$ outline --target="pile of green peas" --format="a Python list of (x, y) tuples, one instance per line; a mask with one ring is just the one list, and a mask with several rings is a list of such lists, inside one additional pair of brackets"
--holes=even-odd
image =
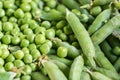
[[(120, 80), (120, 51), (119, 33), (120, 33), (119, 25), (120, 25), (119, 21), (120, 17), (119, 13), (120, 5), (119, 7), (120, 1), (115, 0), (93, 0), (37, 0), (0, 0), (0, 74), (3, 73), (12, 72), (16, 73), (16, 74), (13, 80)], [(3, 80), (0, 76), (0, 80)], [(114, 26), (116, 20), (117, 22)], [(116, 34), (113, 33), (116, 32)]]

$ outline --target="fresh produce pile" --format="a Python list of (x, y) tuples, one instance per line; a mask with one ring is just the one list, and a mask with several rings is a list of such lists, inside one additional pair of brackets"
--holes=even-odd
[(120, 15), (119, 11), (120, 9), (120, 0), (0, 0), (0, 80), (120, 80), (120, 27)]

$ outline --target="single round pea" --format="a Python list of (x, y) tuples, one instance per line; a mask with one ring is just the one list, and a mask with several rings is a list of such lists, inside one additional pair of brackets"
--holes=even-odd
[(4, 64), (5, 63), (3, 58), (0, 58), (0, 66), (3, 66)]
[(50, 49), (52, 46), (52, 41), (48, 40), (47, 41), (46, 39), (45, 44), (49, 45)]
[(40, 44), (44, 43), (46, 39), (44, 35), (40, 34), (39, 34), (35, 36), (35, 42), (36, 44)]
[(51, 39), (55, 37), (55, 30), (53, 29), (49, 29), (45, 31), (45, 34), (46, 38)]
[(78, 42), (74, 42), (71, 44), (77, 48), (79, 48), (80, 47)]
[(32, 14), (30, 12), (26, 12), (24, 15), (25, 18), (32, 19)]
[(90, 10), (90, 12), (93, 16), (97, 16), (102, 10), (103, 9), (99, 6), (94, 6), (96, 7), (92, 7)]
[(46, 6), (44, 7), (44, 11), (48, 12), (52, 9), (50, 7)]
[(23, 47), (25, 48), (22, 48), (23, 53), (25, 54), (29, 54), (30, 52), (28, 48), (27, 47)]
[(48, 21), (43, 21), (41, 24), (41, 26), (46, 28), (47, 29), (51, 27), (51, 23)]
[(62, 29), (66, 24), (66, 21), (64, 20), (59, 21), (56, 25), (57, 30), (58, 29)]
[(77, 15), (80, 16), (81, 14), (81, 12), (77, 9), (72, 9), (72, 12)]
[(8, 49), (8, 45), (4, 44), (1, 44), (0, 47), (0, 49)]
[(34, 1), (31, 1), (30, 3), (32, 10), (39, 8), (38, 7)]
[(33, 33), (32, 29), (28, 28), (26, 30), (25, 28), (23, 32), (26, 36), (27, 35), (33, 34)]
[(39, 26), (35, 20), (31, 20), (29, 23), (31, 29), (33, 30), (37, 27)]
[(73, 33), (72, 29), (68, 26), (64, 26), (63, 30), (65, 34), (69, 35)]
[(7, 71), (12, 69), (14, 66), (15, 65), (11, 62), (7, 62), (5, 65), (5, 70), (7, 70)]
[(81, 22), (85, 22), (86, 23), (88, 21), (89, 17), (85, 14), (81, 14), (80, 17)]
[(21, 78), (21, 80), (31, 80), (31, 76), (29, 75), (23, 75)]
[(27, 39), (23, 39), (20, 44), (21, 47), (25, 47), (29, 46), (29, 41)]
[(48, 44), (44, 44), (40, 46), (40, 52), (43, 54), (47, 54), (50, 50), (50, 48)]
[(29, 66), (31, 67), (32, 71), (35, 71), (37, 69), (37, 65), (34, 63), (30, 63)]
[(25, 54), (23, 58), (24, 63), (32, 63), (32, 55), (28, 54)]
[(6, 62), (13, 62), (15, 60), (15, 56), (14, 58), (13, 54), (9, 54), (7, 58), (6, 57)]
[(23, 70), (25, 73), (26, 74), (31, 74), (32, 70), (30, 66), (29, 65), (25, 65)]
[(4, 8), (3, 7), (3, 3), (4, 2), (0, 1), (0, 9)]
[(0, 9), (0, 18), (4, 16), (5, 16), (5, 11), (2, 9)]
[(14, 14), (15, 10), (10, 8), (6, 10), (6, 15), (8, 16), (12, 16)]
[(2, 73), (6, 72), (4, 67), (1, 65), (0, 66), (0, 71), (1, 73), (4, 72)]
[(41, 55), (39, 51), (40, 50), (34, 49), (31, 51), (31, 54), (33, 58), (34, 59), (38, 59)]
[(67, 39), (67, 35), (65, 33), (61, 33), (59, 36), (59, 38), (63, 40), (64, 41), (68, 40)]
[(11, 43), (14, 45), (16, 45), (20, 43), (20, 38), (17, 36), (13, 36), (15, 37), (12, 37)]
[(18, 29), (16, 28), (15, 28), (11, 30), (10, 33), (11, 35), (15, 36), (19, 36), (19, 32), (20, 33)]
[(51, 8), (55, 8), (57, 4), (57, 1), (55, 0), (50, 0), (47, 2), (47, 6)]
[(2, 49), (2, 51), (1, 58), (6, 59), (10, 53), (8, 50), (9, 49)]
[(14, 16), (17, 18), (23, 18), (24, 17), (24, 13), (22, 9), (18, 8), (14, 13)]
[(30, 34), (26, 36), (27, 40), (29, 40), (30, 43), (33, 43), (34, 42), (35, 34)]
[(19, 51), (14, 52), (14, 57), (17, 59), (22, 59), (24, 56), (24, 54), (22, 50), (17, 50)]
[(22, 31), (29, 28), (29, 25), (28, 24), (24, 24), (20, 27), (21, 31)]
[(115, 55), (120, 55), (120, 47), (119, 46), (115, 46), (112, 51)]
[(7, 32), (8, 31), (12, 30), (13, 28), (13, 24), (10, 22), (4, 22), (3, 25), (3, 30)]
[(57, 55), (60, 57), (66, 57), (67, 55), (68, 49), (64, 47), (59, 47), (57, 50)]
[(46, 30), (44, 27), (36, 27), (35, 30), (35, 34), (44, 34)]
[(59, 36), (62, 32), (63, 33), (61, 29), (57, 29), (59, 30), (56, 30), (55, 34), (57, 35), (55, 36)]
[(8, 0), (4, 1), (4, 8), (8, 9), (9, 8), (14, 8), (14, 6), (13, 2), (9, 1), (11, 0)]
[(14, 23), (18, 22), (16, 21), (18, 20), (14, 17), (10, 17), (9, 20), (9, 22)]
[(4, 35), (1, 31), (0, 34), (0, 40)]
[(12, 63), (14, 63), (15, 67), (19, 68), (24, 66), (24, 62), (21, 60), (16, 60)]
[(32, 10), (32, 14), (35, 19), (39, 19), (40, 17), (41, 12), (39, 8), (34, 9)]
[(20, 33), (19, 36), (21, 41), (26, 38), (26, 35), (23, 35), (23, 33)]
[(26, 3), (22, 3), (20, 7), (24, 12), (28, 12), (32, 9), (31, 8), (30, 4)]
[(28, 46), (28, 47), (31, 52), (32, 50), (37, 48), (35, 44), (33, 43)]

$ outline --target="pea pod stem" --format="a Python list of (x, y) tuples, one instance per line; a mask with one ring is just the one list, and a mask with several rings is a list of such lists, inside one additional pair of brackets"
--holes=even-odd
[(77, 16), (71, 12), (67, 10), (66, 19), (67, 20), (75, 35), (83, 51), (83, 53), (87, 58), (89, 61), (91, 65), (89, 66), (95, 67), (96, 65), (94, 60), (95, 54), (95, 50), (91, 39), (90, 38), (90, 37), (87, 31), (83, 25), (79, 20)]

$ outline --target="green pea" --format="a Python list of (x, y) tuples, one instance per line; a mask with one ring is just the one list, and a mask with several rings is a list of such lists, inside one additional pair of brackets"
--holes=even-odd
[(33, 43), (34, 42), (35, 34), (29, 34), (26, 36), (27, 40), (29, 40), (30, 43)]
[(5, 16), (5, 11), (2, 9), (0, 9), (0, 17), (1, 17)]
[(17, 59), (22, 59), (24, 56), (24, 54), (22, 50), (17, 50), (19, 51), (14, 52), (14, 57)]
[(51, 27), (51, 23), (48, 21), (43, 21), (41, 24), (41, 26), (46, 28), (47, 29)]
[(5, 64), (5, 70), (11, 70), (14, 66), (15, 65), (11, 62), (9, 62)]
[(57, 50), (57, 55), (60, 57), (66, 57), (67, 55), (68, 49), (64, 47), (59, 47)]
[(12, 2), (8, 0), (6, 1), (4, 1), (4, 8), (8, 8), (6, 9), (10, 8), (14, 8), (14, 6), (13, 2)]
[(11, 36), (9, 35), (4, 35), (2, 38), (2, 42), (5, 44), (10, 44), (11, 42)]
[(23, 75), (21, 78), (21, 80), (31, 80), (31, 76), (29, 75)]
[(29, 23), (31, 29), (33, 30), (37, 27), (39, 26), (35, 20), (31, 20)]
[(65, 34), (69, 34), (68, 35), (73, 33), (72, 29), (68, 26), (64, 26), (63, 30)]
[(30, 2), (30, 3), (32, 10), (38, 8), (35, 2), (33, 1)]
[(2, 51), (1, 58), (6, 59), (10, 53), (7, 49), (2, 49)]
[(4, 22), (3, 25), (3, 30), (7, 32), (8, 31), (12, 30), (13, 28), (13, 24), (10, 22)]
[(32, 61), (32, 55), (29, 54), (25, 54), (23, 58), (24, 63), (31, 63)]
[(36, 44), (40, 44), (44, 43), (46, 39), (44, 35), (40, 34), (39, 34), (35, 36), (35, 42)]
[(31, 63), (29, 64), (33, 72), (34, 71), (37, 69), (37, 64), (33, 63)]
[(24, 15), (25, 18), (32, 19), (32, 14), (30, 12), (26, 12)]
[(71, 44), (77, 48), (79, 48), (80, 47), (78, 42), (74, 42)]
[(10, 17), (9, 20), (9, 22), (14, 23), (18, 22), (16, 21), (18, 20), (14, 17)]
[(5, 63), (3, 58), (0, 58), (0, 66), (3, 66), (4, 64)]
[(42, 54), (47, 54), (50, 50), (50, 48), (48, 44), (44, 44), (40, 46), (40, 50)]
[(37, 27), (35, 30), (35, 34), (44, 34), (46, 30), (44, 27)]
[(52, 46), (52, 41), (48, 40), (47, 41), (46, 39), (45, 44), (49, 45), (50, 49)]
[(33, 43), (28, 46), (28, 47), (31, 52), (32, 50), (37, 48), (35, 44)]
[(31, 74), (32, 70), (30, 66), (29, 65), (25, 65), (24, 68), (24, 70), (22, 70), (26, 73), (24, 74)]
[(15, 56), (14, 58), (13, 54), (9, 54), (7, 58), (6, 57), (6, 62), (13, 62), (15, 60)]
[(0, 9), (4, 8), (3, 7), (3, 3), (4, 2), (0, 1)]
[(96, 7), (92, 7), (90, 10), (90, 13), (95, 16), (96, 16), (100, 13), (101, 13), (102, 10), (100, 6), (94, 6)]
[(63, 33), (61, 29), (57, 29), (59, 30), (56, 30), (55, 34), (58, 36), (62, 33)]
[(21, 60), (16, 60), (13, 62), (15, 67), (19, 68), (24, 66), (24, 62)]
[(27, 47), (29, 45), (29, 41), (27, 39), (23, 39), (20, 44), (21, 47)]
[(20, 38), (16, 36), (14, 36), (13, 38), (12, 36), (11, 43), (14, 45), (16, 45), (20, 43)]
[(32, 10), (32, 14), (34, 18), (39, 20), (41, 12), (40, 9), (37, 8)]
[(3, 66), (0, 65), (0, 71), (1, 73), (4, 72), (2, 73), (6, 72)]
[(8, 16), (12, 16), (15, 11), (16, 10), (10, 8), (6, 10), (6, 15)]
[(0, 40), (4, 35), (1, 31), (0, 34)]
[(113, 48), (112, 52), (116, 55), (120, 55), (120, 47), (118, 46), (117, 46)]
[(22, 31), (29, 28), (29, 25), (27, 24), (23, 24), (20, 28)]
[(8, 20), (8, 16), (3, 16), (1, 20), (3, 22), (7, 22)]
[(22, 3), (20, 7), (24, 12), (28, 12), (32, 9), (31, 8), (30, 4), (26, 3)]
[(80, 16), (81, 14), (81, 12), (77, 9), (72, 9), (72, 12), (77, 15)]
[(55, 8), (56, 4), (57, 6), (57, 1), (55, 0), (51, 0), (47, 2), (47, 6), (51, 8)]
[(25, 54), (29, 54), (30, 52), (28, 48), (27, 47), (23, 47), (25, 48), (22, 48), (23, 53)]
[(30, 54), (32, 55), (33, 59), (35, 59), (35, 60), (39, 58), (41, 55), (39, 51), (40, 50), (34, 49), (33, 49)]
[(24, 29), (23, 33), (26, 35), (33, 34), (33, 33), (32, 29), (28, 28)]
[(49, 12), (51, 10), (50, 7), (46, 6), (44, 7), (44, 11)]
[(59, 36), (59, 38), (65, 41), (66, 39), (67, 41), (67, 35), (65, 33), (61, 33)]
[(65, 20), (63, 20), (59, 21), (56, 25), (56, 28), (59, 29), (63, 28), (65, 26), (66, 22)]
[(24, 17), (24, 13), (22, 9), (18, 8), (14, 13), (14, 16), (17, 18), (23, 18)]
[(51, 39), (55, 37), (55, 30), (53, 29), (49, 29), (45, 31), (45, 34), (46, 38)]

